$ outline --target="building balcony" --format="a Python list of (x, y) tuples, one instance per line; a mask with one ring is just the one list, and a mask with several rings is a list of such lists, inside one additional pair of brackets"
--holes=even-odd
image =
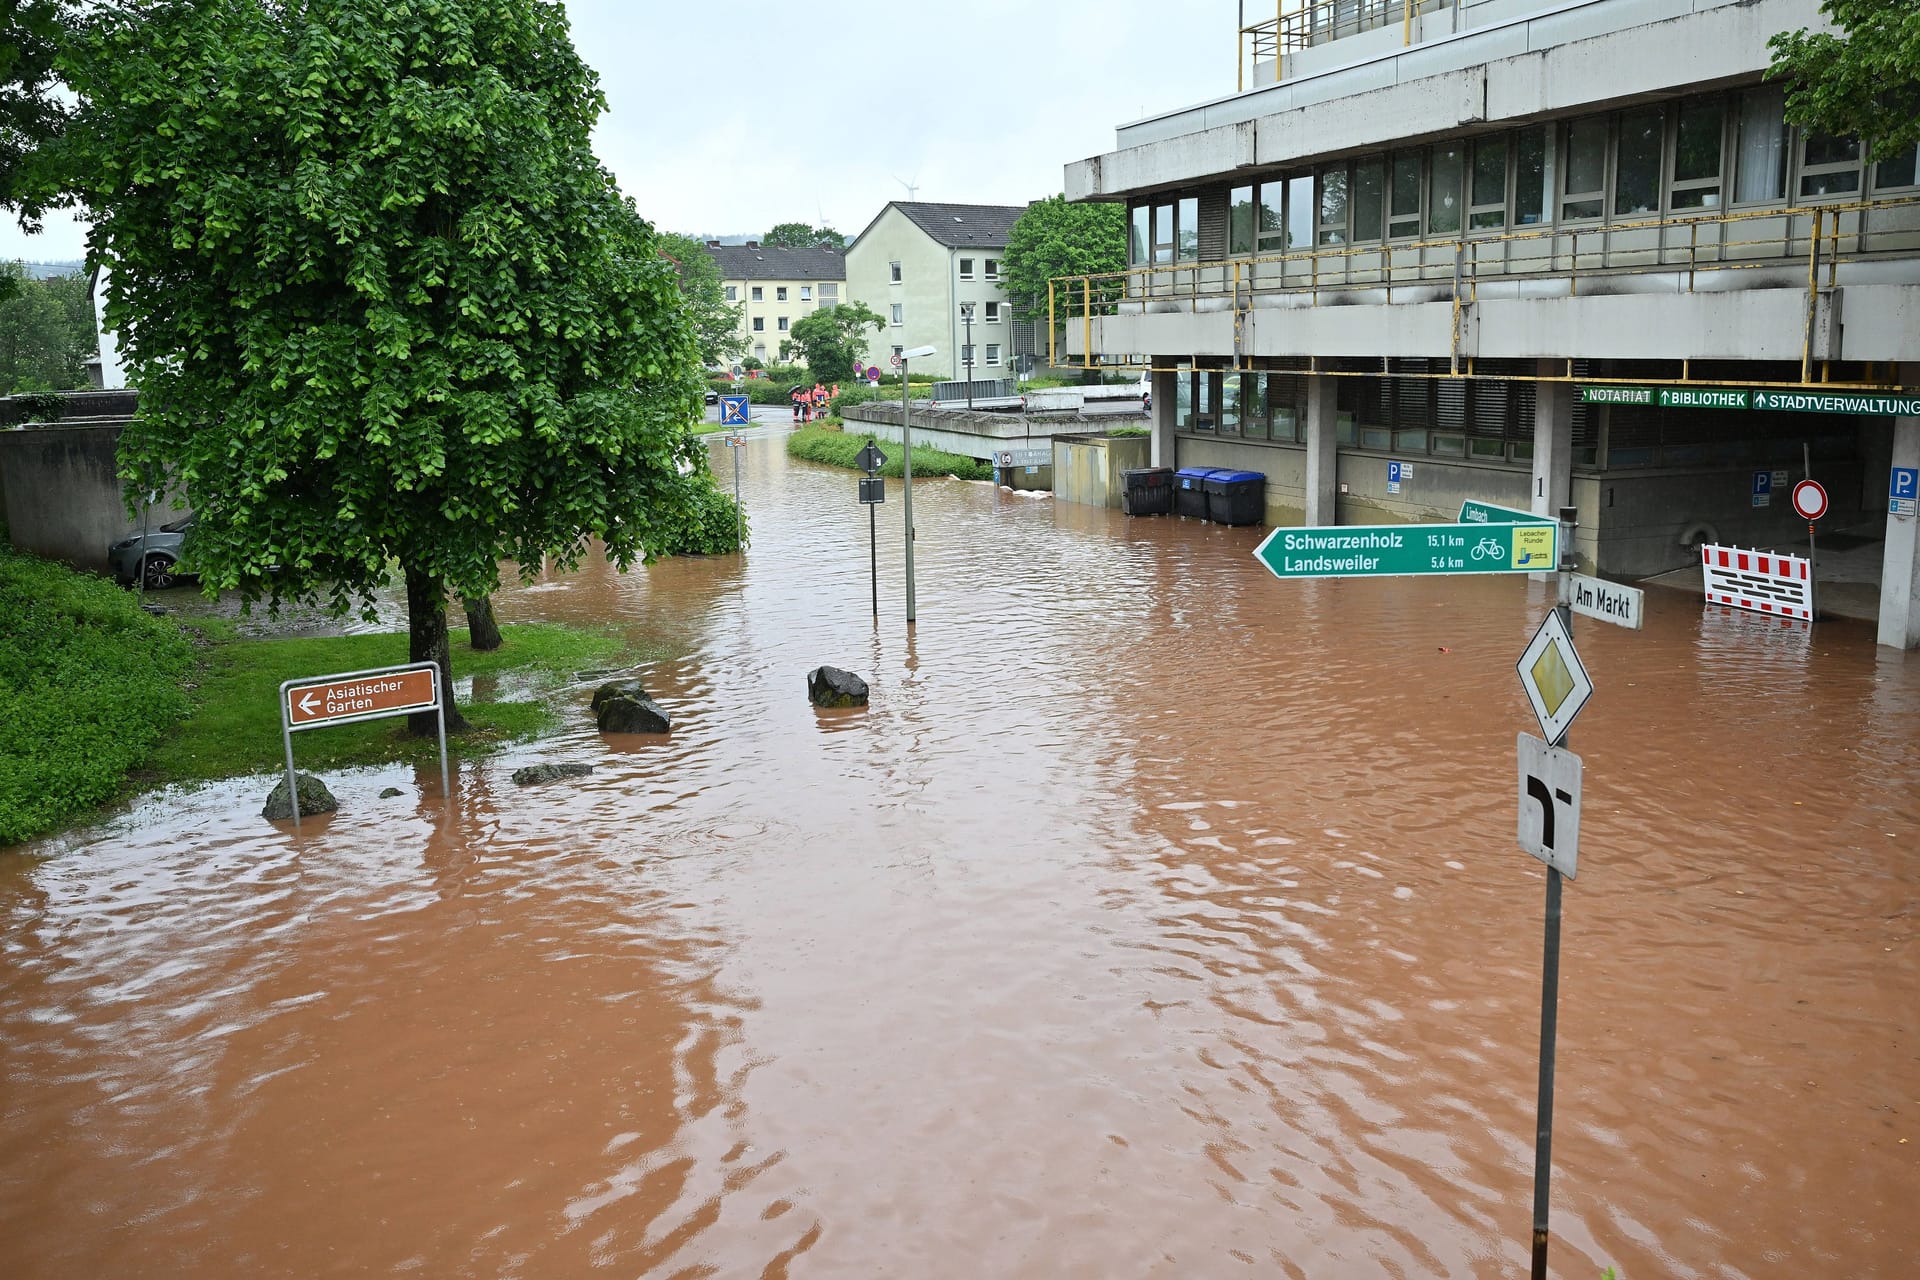
[(1849, 203), (1519, 229), (1434, 239), (1322, 245), (1294, 252), (1147, 266), (1115, 274), (1057, 278), (1049, 287), (1059, 363), (1144, 363), (1156, 356), (1198, 357), (1233, 364), (1258, 358), (1357, 356), (1442, 358), (1463, 374), (1480, 358), (1790, 361), (1813, 383), (1827, 362), (1878, 363), (1910, 358), (1920, 327), (1920, 196)]

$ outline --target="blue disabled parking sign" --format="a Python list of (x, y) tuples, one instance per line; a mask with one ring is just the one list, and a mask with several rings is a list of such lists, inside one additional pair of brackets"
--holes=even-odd
[(750, 425), (749, 408), (749, 396), (723, 396), (720, 400), (722, 425)]

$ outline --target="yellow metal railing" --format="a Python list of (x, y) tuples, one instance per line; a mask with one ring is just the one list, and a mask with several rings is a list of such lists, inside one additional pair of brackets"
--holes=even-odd
[(1449, 236), (1333, 245), (1208, 261), (1161, 262), (1110, 273), (1055, 278), (1048, 283), (1049, 362), (1059, 364), (1058, 339), (1065, 323), (1080, 322), (1083, 368), (1095, 365), (1094, 319), (1182, 305), (1190, 312), (1229, 310), (1243, 317), (1256, 295), (1306, 295), (1314, 307), (1328, 294), (1343, 305), (1371, 300), (1390, 305), (1413, 289), (1418, 302), (1450, 301), (1453, 311), (1454, 374), (1469, 372), (1459, 356), (1463, 310), (1476, 302), (1481, 282), (1565, 280), (1567, 297), (1603, 279), (1657, 273), (1675, 276), (1677, 291), (1693, 293), (1703, 274), (1786, 267), (1805, 262), (1806, 325), (1801, 382), (1812, 384), (1813, 347), (1820, 293), (1835, 288), (1842, 263), (1883, 259), (1896, 253), (1920, 257), (1920, 196), (1642, 219), (1590, 225), (1471, 231)]
[(1347, 36), (1398, 24), (1402, 29), (1403, 45), (1411, 43), (1413, 17), (1442, 7), (1447, 0), (1275, 0), (1272, 18), (1248, 22), (1248, 0), (1240, 0), (1237, 86), (1241, 92), (1247, 88), (1247, 69), (1272, 61), (1275, 81), (1282, 79), (1284, 55)]

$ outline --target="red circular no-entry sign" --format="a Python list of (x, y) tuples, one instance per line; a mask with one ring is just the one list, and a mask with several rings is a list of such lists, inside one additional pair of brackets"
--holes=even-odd
[(1798, 514), (1810, 521), (1819, 519), (1826, 514), (1829, 504), (1828, 496), (1823, 486), (1809, 478), (1796, 484), (1792, 492), (1792, 505)]

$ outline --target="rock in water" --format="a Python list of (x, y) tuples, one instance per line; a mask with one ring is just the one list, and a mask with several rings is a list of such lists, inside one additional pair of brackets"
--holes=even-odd
[(609, 697), (598, 706), (598, 725), (603, 732), (661, 734), (670, 732), (671, 722), (667, 712), (657, 704), (644, 696), (631, 696), (622, 694)]
[(849, 672), (830, 666), (821, 666), (810, 672), (807, 677), (809, 698), (814, 705), (821, 707), (847, 707), (868, 705), (869, 693), (868, 686), (863, 679)]
[(565, 778), (586, 776), (594, 772), (591, 764), (571, 763), (544, 763), (517, 769), (512, 775), (512, 780), (517, 784), (524, 786), (543, 784)]
[(387, 799), (399, 797), (403, 795), (402, 790), (396, 787), (389, 787), (382, 790), (379, 794), (379, 799)]
[(623, 697), (643, 701), (649, 698), (640, 680), (630, 678), (608, 682), (597, 689), (591, 703), (591, 711), (598, 716), (606, 702), (615, 697)]
[[(299, 809), (302, 817), (334, 812), (338, 809), (338, 801), (317, 777), (304, 773), (297, 773)], [(261, 815), (270, 821), (283, 821), (291, 819), (293, 814), (286, 780), (283, 776), (267, 799)]]

